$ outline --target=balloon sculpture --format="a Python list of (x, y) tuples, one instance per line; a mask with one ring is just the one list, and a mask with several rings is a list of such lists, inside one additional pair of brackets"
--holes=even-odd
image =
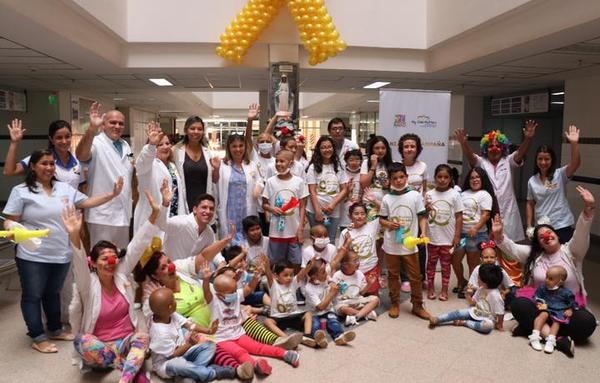
[(339, 33), (336, 29), (328, 12), (323, 0), (249, 0), (245, 6), (220, 37), (220, 44), (216, 49), (217, 55), (240, 64), (244, 56), (263, 30), (267, 28), (281, 7), (286, 4), (291, 13), (298, 28), (304, 46), (310, 54), (308, 63), (313, 66), (323, 62), (329, 58), (346, 49), (346, 43), (339, 38)]

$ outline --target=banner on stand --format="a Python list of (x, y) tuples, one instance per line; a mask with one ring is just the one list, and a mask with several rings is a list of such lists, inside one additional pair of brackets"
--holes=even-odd
[(401, 156), (398, 150), (399, 137), (407, 133), (413, 133), (420, 136), (423, 146), (423, 150), (418, 159), (426, 163), (428, 168), (428, 182), (433, 183), (433, 172), (438, 164), (447, 163), (448, 157), (449, 124), (450, 116), (450, 92), (398, 90), (381, 90), (380, 94), (379, 113), (379, 135), (386, 137), (390, 144), (394, 161), (401, 162)]

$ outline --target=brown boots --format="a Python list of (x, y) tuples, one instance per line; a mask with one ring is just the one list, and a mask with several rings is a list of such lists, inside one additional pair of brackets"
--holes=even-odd
[(400, 310), (399, 303), (392, 303), (392, 304), (388, 313), (388, 315), (392, 318), (398, 318)]
[[(431, 316), (429, 312), (424, 308), (422, 304), (413, 304), (412, 314), (420, 318), (425, 320), (429, 320)], [(400, 307), (399, 303), (392, 303), (388, 313), (389, 317), (394, 318), (398, 318), (400, 311)]]

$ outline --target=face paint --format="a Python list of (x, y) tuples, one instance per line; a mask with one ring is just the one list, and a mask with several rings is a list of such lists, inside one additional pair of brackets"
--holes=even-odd
[(547, 231), (541, 234), (541, 239), (546, 243), (548, 243), (552, 238), (552, 233), (549, 231)]
[(169, 263), (167, 269), (169, 274), (171, 274), (175, 272), (176, 271), (176, 267), (174, 263)]
[(109, 256), (107, 259), (107, 264), (113, 266), (111, 265), (115, 265), (117, 262), (117, 258), (114, 256)]

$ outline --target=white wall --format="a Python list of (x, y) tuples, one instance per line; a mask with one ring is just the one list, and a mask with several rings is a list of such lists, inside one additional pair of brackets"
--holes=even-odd
[[(563, 129), (567, 128), (569, 124), (575, 124), (580, 128), (582, 137), (600, 139), (600, 126), (597, 119), (600, 96), (598, 92), (600, 88), (600, 76), (565, 80), (565, 105), (563, 119)], [(580, 149), (583, 163), (575, 175), (589, 177), (600, 178), (600, 172), (597, 167), (600, 162), (600, 144), (581, 144)], [(568, 198), (573, 213), (577, 215), (581, 211), (582, 205), (575, 190), (576, 182), (571, 182), (568, 189)], [(596, 198), (596, 205), (600, 207), (600, 185), (582, 184), (592, 192)], [(591, 232), (596, 235), (600, 235), (600, 214), (597, 209)], [(568, 163), (570, 156), (570, 144), (562, 144), (562, 164)]]
[(100, 1), (94, 0), (70, 0), (86, 11), (92, 16), (104, 24), (123, 39), (127, 41), (127, 0), (104, 0)]

